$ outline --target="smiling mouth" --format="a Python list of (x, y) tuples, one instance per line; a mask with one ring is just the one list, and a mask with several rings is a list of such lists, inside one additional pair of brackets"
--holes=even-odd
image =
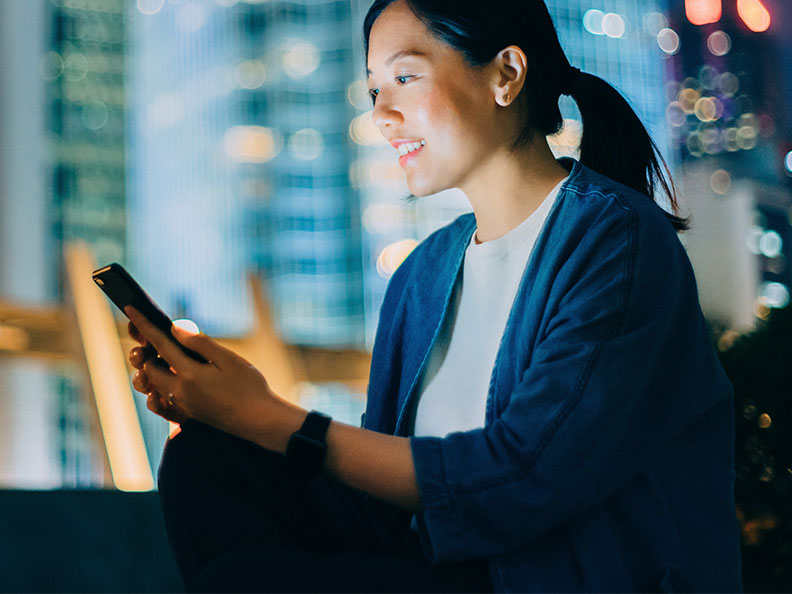
[(398, 150), (400, 157), (407, 155), (421, 148), (426, 144), (426, 140), (422, 140), (418, 142), (404, 143), (398, 146)]

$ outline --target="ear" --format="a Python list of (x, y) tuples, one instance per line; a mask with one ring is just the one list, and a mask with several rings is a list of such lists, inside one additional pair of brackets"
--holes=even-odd
[(524, 85), (527, 71), (527, 59), (525, 53), (518, 46), (510, 45), (499, 52), (492, 61), (491, 65), (494, 69), (495, 80), (494, 85), (495, 100), (497, 104), (505, 107), (514, 102)]

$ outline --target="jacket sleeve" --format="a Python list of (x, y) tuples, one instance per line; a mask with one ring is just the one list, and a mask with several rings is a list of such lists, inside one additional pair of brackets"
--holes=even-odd
[(684, 250), (670, 227), (640, 226), (637, 212), (626, 209), (588, 230), (580, 244), (555, 273), (554, 285), (564, 288), (556, 299), (548, 301), (548, 319), (528, 365), (500, 414), (483, 429), (451, 434), (443, 438), (411, 437), (411, 447), (424, 509), (417, 517), (422, 546), (434, 562), (502, 555), (519, 548), (606, 500), (651, 462), (668, 442), (711, 404), (727, 394), (698, 304), (694, 279)]

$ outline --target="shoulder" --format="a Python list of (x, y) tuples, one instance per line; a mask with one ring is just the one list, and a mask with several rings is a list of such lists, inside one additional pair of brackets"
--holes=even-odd
[(676, 231), (662, 208), (650, 197), (587, 168), (575, 161), (568, 180), (564, 185), (558, 201), (555, 225), (560, 232), (565, 232), (582, 241), (584, 237), (614, 244), (622, 249), (633, 247), (678, 251), (683, 250)]

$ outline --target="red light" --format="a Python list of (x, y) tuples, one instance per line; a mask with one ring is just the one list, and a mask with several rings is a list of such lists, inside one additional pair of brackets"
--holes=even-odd
[(722, 13), (722, 4), (721, 0), (685, 0), (685, 9), (688, 20), (695, 25), (702, 25), (714, 23), (720, 20)]
[(771, 21), (770, 13), (760, 0), (738, 0), (737, 5), (738, 14), (749, 29), (754, 32), (764, 32), (770, 27)]

